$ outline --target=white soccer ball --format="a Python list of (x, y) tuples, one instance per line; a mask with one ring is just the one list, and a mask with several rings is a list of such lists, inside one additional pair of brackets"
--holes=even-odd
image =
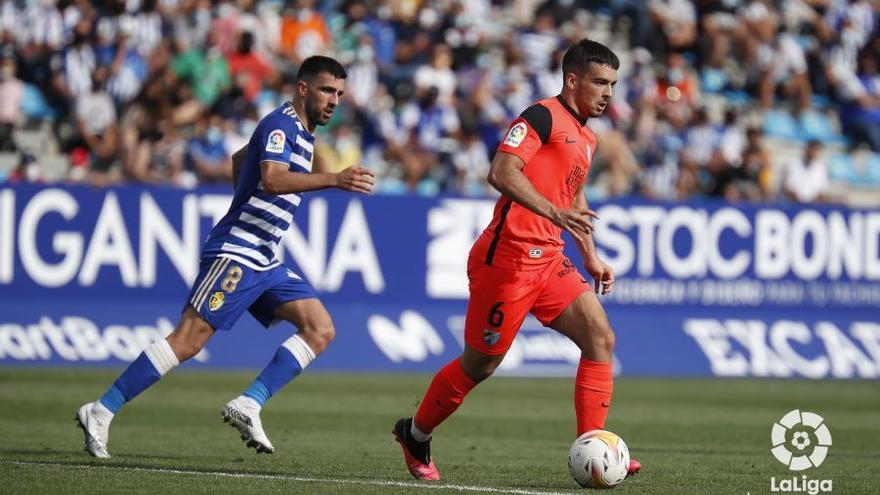
[(570, 450), (568, 463), (570, 472), (573, 478), (581, 487), (600, 489), (613, 488), (620, 484), (626, 477), (630, 460), (630, 456), (628, 448), (624, 441), (616, 434), (605, 430), (593, 430), (585, 433), (575, 440)]

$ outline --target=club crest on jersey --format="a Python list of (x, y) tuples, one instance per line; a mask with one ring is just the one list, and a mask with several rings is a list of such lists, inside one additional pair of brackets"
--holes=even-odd
[(518, 147), (523, 141), (527, 134), (527, 125), (523, 122), (519, 122), (512, 127), (509, 131), (504, 141), (504, 144), (513, 147)]
[(286, 137), (285, 133), (281, 129), (277, 129), (272, 131), (269, 135), (267, 142), (266, 149), (267, 152), (276, 153), (282, 153), (284, 149), (284, 145)]
[(484, 329), (484, 337), (483, 335), (484, 340), (489, 347), (493, 346), (499, 341), (501, 336), (501, 332), (494, 332), (489, 329)]
[(208, 305), (210, 311), (216, 311), (220, 309), (223, 305), (225, 301), (225, 297), (223, 291), (217, 291), (212, 294), (209, 300)]

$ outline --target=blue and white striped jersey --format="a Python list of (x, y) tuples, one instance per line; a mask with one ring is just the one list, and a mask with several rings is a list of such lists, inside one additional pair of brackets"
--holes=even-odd
[(279, 264), (276, 254), (281, 238), (293, 221), (293, 215), (302, 199), (301, 194), (271, 195), (262, 190), (260, 164), (266, 160), (286, 165), (291, 172), (311, 173), (314, 137), (301, 122), (290, 102), (279, 107), (261, 120), (248, 143), (247, 150), (232, 203), (228, 212), (211, 231), (202, 251), (202, 258), (219, 257), (230, 258), (256, 270), (266, 270)]

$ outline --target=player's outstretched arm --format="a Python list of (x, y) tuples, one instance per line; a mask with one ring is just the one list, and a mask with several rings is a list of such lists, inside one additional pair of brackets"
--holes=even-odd
[(247, 149), (247, 145), (246, 145), (240, 149), (233, 154), (231, 158), (232, 166), (232, 171), (233, 187), (237, 188), (238, 183), (238, 179), (243, 165), (246, 154)]
[[(613, 270), (610, 265), (601, 260), (596, 252), (591, 228), (591, 231), (580, 233), (583, 235), (573, 235), (573, 238), (581, 254), (584, 264), (585, 269), (594, 279), (594, 289), (597, 294), (607, 294), (612, 291), (615, 279)], [(582, 185), (575, 196), (573, 207), (581, 209), (589, 209)]]
[(586, 208), (575, 207), (568, 209), (557, 207), (539, 192), (535, 188), (522, 171), (525, 164), (519, 157), (510, 153), (499, 151), (492, 162), (487, 180), (494, 187), (503, 194), (537, 214), (549, 220), (575, 237), (581, 236), (583, 232), (589, 232), (593, 229), (588, 217), (596, 217), (596, 213)]
[(353, 192), (368, 193), (372, 192), (374, 181), (374, 173), (369, 169), (359, 166), (353, 166), (336, 173), (302, 173), (289, 171), (288, 166), (280, 162), (265, 161), (261, 162), (261, 178), (264, 191), (268, 193), (277, 195), (309, 191), (334, 187)]

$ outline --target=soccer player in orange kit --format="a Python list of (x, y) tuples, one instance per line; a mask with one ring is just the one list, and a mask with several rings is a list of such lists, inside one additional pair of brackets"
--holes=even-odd
[[(503, 193), (496, 205), (492, 221), (471, 248), (467, 267), (470, 295), (466, 316), (464, 353), (437, 372), (413, 418), (399, 419), (392, 432), (402, 447), (408, 470), (417, 479), (436, 480), (440, 478), (430, 454), (431, 432), (457, 409), (467, 394), (479, 383), (492, 375), (501, 362), (529, 311), (542, 323), (570, 338), (583, 351), (575, 383), (574, 401), (577, 420), (577, 435), (604, 427), (612, 396), (612, 354), (615, 336), (596, 294), (610, 294), (614, 283), (614, 270), (596, 255), (590, 217), (599, 217), (589, 208), (582, 190), (597, 146), (596, 136), (585, 125), (588, 118), (601, 116), (610, 100), (620, 61), (609, 48), (586, 38), (569, 47), (563, 58), (563, 89), (558, 96), (537, 101), (514, 120), (492, 163), (488, 178), (491, 185)], [(562, 230), (569, 232), (581, 253), (585, 269), (595, 281), (592, 287), (563, 252)], [(634, 474), (642, 466), (632, 459), (628, 474)]]

